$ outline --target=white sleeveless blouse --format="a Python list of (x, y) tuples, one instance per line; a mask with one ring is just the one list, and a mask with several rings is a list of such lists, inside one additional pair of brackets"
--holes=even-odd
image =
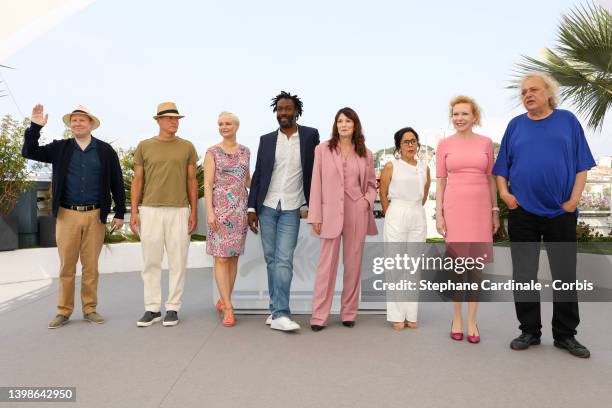
[(400, 159), (393, 159), (393, 171), (388, 193), (388, 197), (391, 201), (395, 200), (414, 202), (422, 200), (427, 177), (427, 166), (425, 161), (421, 160), (417, 160), (417, 165), (414, 166)]

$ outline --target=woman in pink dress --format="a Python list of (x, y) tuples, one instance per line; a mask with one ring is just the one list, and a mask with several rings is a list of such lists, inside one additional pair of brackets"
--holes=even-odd
[(248, 148), (237, 143), (236, 138), (239, 122), (237, 116), (229, 112), (221, 112), (218, 120), (219, 132), (223, 138), (221, 142), (209, 148), (206, 154), (204, 164), (204, 177), (208, 232), (206, 243), (206, 252), (214, 257), (214, 267), (216, 283), (221, 297), (216, 304), (216, 308), (219, 313), (223, 312), (223, 323), (227, 328), (235, 325), (231, 296), (236, 278), (238, 258), (244, 251), (244, 247), (247, 231), (247, 202), (248, 196), (247, 189), (250, 184), (249, 162), (250, 158), (250, 152)]
[[(472, 127), (480, 125), (480, 108), (473, 99), (466, 96), (457, 96), (450, 101), (450, 118), (456, 131), (454, 135), (440, 141), (436, 154), (437, 183), (436, 200), (436, 227), (439, 233), (444, 236), (447, 243), (447, 250), (454, 243), (467, 243), (463, 245), (455, 245), (456, 249), (466, 247), (471, 248), (468, 256), (489, 256), (490, 245), (483, 246), (483, 243), (491, 243), (493, 235), (499, 227), (499, 209), (496, 204), (497, 200), (496, 186), (492, 173), (494, 160), (492, 142), (490, 138), (473, 133)], [(467, 340), (471, 343), (479, 343), (480, 337), (476, 321), (478, 302), (468, 300)], [(455, 301), (453, 319), (451, 325), (451, 338), (455, 340), (463, 340), (462, 301)]]

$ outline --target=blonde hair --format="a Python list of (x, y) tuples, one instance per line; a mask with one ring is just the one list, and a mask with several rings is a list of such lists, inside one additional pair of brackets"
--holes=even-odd
[(558, 106), (559, 102), (558, 92), (559, 90), (559, 84), (553, 77), (546, 73), (542, 72), (533, 72), (527, 74), (522, 78), (520, 82), (519, 93), (519, 98), (522, 99), (522, 89), (525, 81), (532, 78), (540, 78), (544, 82), (545, 88), (549, 91), (550, 95), (548, 102), (550, 108), (554, 109)]
[(229, 116), (234, 122), (238, 127), (240, 124), (240, 122), (238, 116), (231, 112), (227, 111), (221, 111), (223, 112), (219, 113), (218, 118), (219, 119), (224, 116)]
[(474, 116), (475, 120), (474, 124), (479, 127), (481, 123), (481, 110), (479, 106), (473, 98), (463, 95), (459, 95), (453, 98), (452, 98), (450, 102), (449, 116), (452, 120), (453, 109), (455, 105), (462, 103), (469, 104), (471, 107), (472, 112)]

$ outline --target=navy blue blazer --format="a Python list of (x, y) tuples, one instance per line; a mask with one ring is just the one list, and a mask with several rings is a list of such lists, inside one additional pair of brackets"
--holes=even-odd
[[(264, 201), (268, 191), (274, 167), (278, 130), (276, 130), (260, 137), (260, 141), (258, 149), (255, 169), (251, 181), (251, 187), (248, 199), (248, 207), (253, 208), (258, 212)], [(315, 147), (319, 144), (319, 133), (317, 129), (309, 127), (298, 125), (298, 129), (300, 141), (300, 151), (303, 176), (303, 189), (306, 201), (303, 205), (307, 205), (309, 201)]]
[[(52, 164), (52, 215), (57, 218), (60, 202), (60, 198), (62, 194), (70, 160), (73, 152), (77, 147), (70, 139), (56, 140), (46, 145), (40, 146), (39, 141), (42, 126), (32, 123), (25, 133), (24, 144), (22, 150), (22, 156), (28, 159)], [(123, 177), (118, 156), (111, 145), (96, 138), (99, 159), (101, 164), (100, 193), (100, 221), (105, 225), (107, 216), (111, 208), (111, 191), (114, 204), (115, 218), (123, 220), (126, 209), (125, 204), (126, 200)]]

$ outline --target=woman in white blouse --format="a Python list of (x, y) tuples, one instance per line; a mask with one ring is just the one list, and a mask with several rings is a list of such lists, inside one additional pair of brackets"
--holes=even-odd
[[(387, 163), (382, 171), (380, 181), (380, 199), (385, 216), (384, 227), (384, 242), (399, 242), (409, 244), (425, 242), (427, 235), (424, 205), (427, 199), (430, 186), (430, 173), (426, 162), (417, 158), (417, 154), (420, 148), (418, 133), (410, 127), (405, 127), (396, 132), (394, 136), (396, 159)], [(418, 302), (398, 301), (387, 301), (387, 320), (393, 323), (393, 328), (401, 331), (404, 327), (417, 328), (417, 320)], [(389, 297), (404, 300), (410, 296), (405, 293)], [(417, 247), (413, 245), (407, 245), (409, 252), (413, 252)]]

